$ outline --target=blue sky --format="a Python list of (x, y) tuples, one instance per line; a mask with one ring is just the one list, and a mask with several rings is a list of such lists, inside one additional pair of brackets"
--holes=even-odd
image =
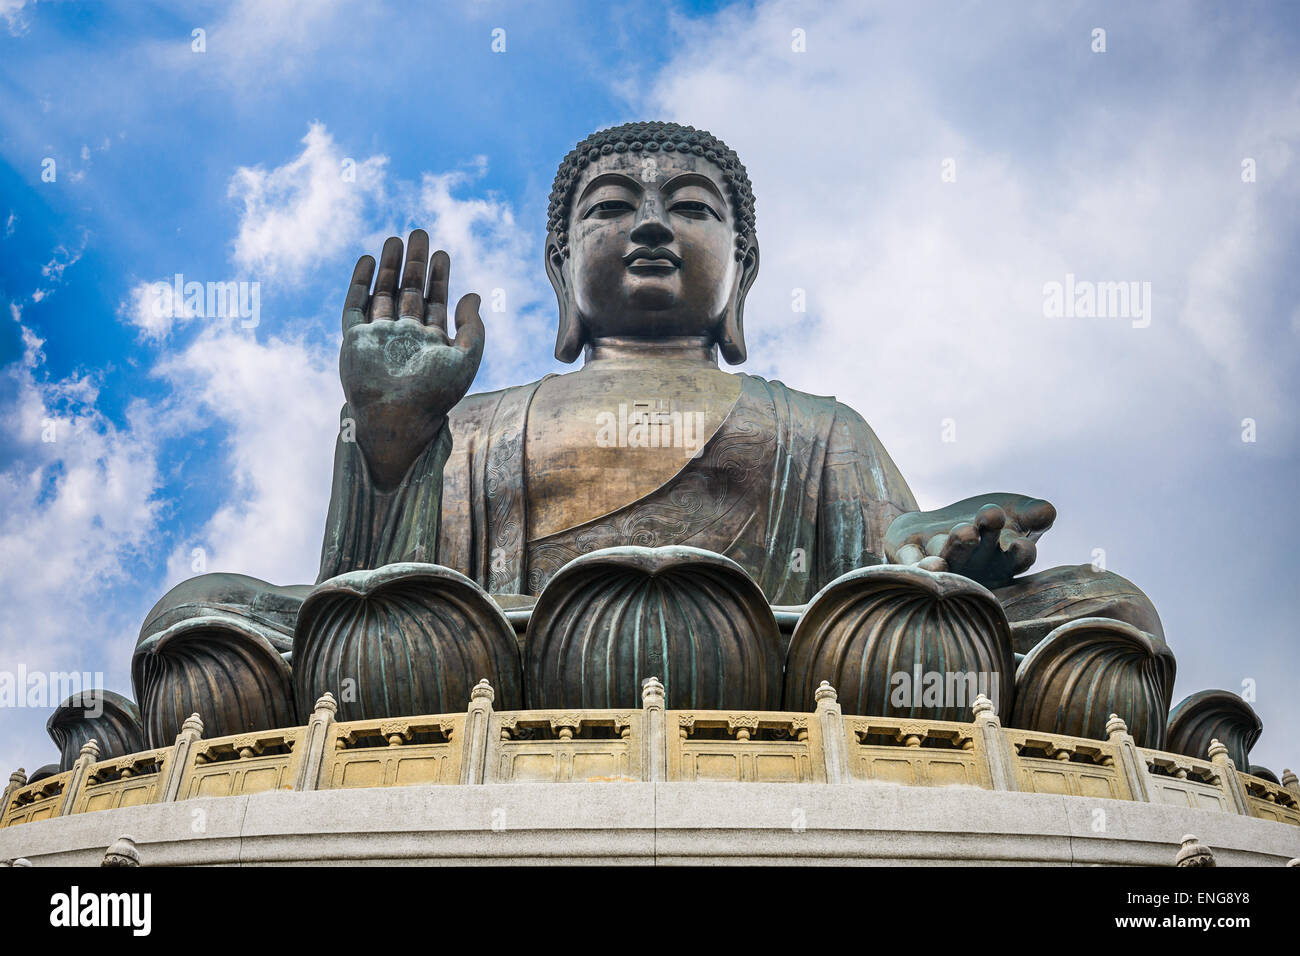
[[(1015, 490), (1052, 499), (1061, 517), (1040, 546), (1039, 568), (1104, 559), (1155, 599), (1180, 666), (1175, 700), (1203, 687), (1254, 688), (1266, 731), (1253, 757), (1277, 771), (1300, 760), (1284, 729), (1300, 724), (1300, 643), (1296, 638), (1296, 418), (1300, 165), (1300, 14), (1293, 4), (607, 4), (78, 3), (0, 0), (0, 607), (0, 669), (103, 671), (108, 687), (129, 693), (129, 653), (144, 612), (202, 556), (206, 570), (244, 571), (282, 584), (315, 579), (338, 405), (338, 314), (353, 260), (392, 233), (423, 225), (452, 255), (452, 292), (504, 290), (504, 311), (485, 315), (490, 338), (478, 388), (499, 387), (552, 371), (555, 309), (540, 265), (545, 206), (556, 164), (575, 141), (598, 127), (643, 117), (708, 127), (739, 151), (755, 185), (763, 267), (746, 313), (751, 371), (852, 404), (883, 438), (925, 508), (990, 490)], [(258, 282), (259, 324), (151, 313), (141, 291), (180, 272), (189, 280)], [(1043, 287), (1070, 274), (1084, 280), (1150, 282), (1152, 320), (1044, 316)], [(42, 729), (48, 709), (0, 709), (0, 766), (34, 768), (56, 756)], [(1093, 29), (1106, 29), (1106, 52), (1093, 52)], [(1256, 441), (1241, 441), (1245, 418), (1255, 420)], [(804, 290), (807, 312), (792, 311), (793, 291)]]

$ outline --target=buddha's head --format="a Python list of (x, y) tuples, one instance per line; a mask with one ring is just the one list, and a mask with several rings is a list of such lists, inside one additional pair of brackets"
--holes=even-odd
[(729, 364), (744, 362), (743, 304), (759, 268), (753, 197), (745, 169), (734, 152), (710, 133), (668, 122), (630, 123), (594, 133), (571, 151), (560, 165), (550, 199), (545, 265), (560, 304), (556, 358), (571, 363), (593, 339), (608, 337), (663, 338), (697, 336), (713, 341)]

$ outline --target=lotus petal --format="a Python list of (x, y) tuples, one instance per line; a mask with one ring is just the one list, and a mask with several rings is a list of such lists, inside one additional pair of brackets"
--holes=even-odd
[(164, 594), (145, 619), (132, 661), (132, 678), (148, 747), (169, 746), (190, 714), (199, 713), (209, 737), (281, 728), (293, 725), (294, 712), (288, 655), (292, 652), (292, 626), (307, 587), (301, 586), (278, 587), (243, 574), (211, 573), (186, 580)]
[(784, 699), (785, 710), (813, 710), (817, 685), (824, 679), (837, 689), (843, 713), (874, 716), (913, 716), (941, 720), (967, 720), (977, 692), (989, 696), (1003, 719), (1011, 713), (1014, 659), (1009, 627), (1001, 606), (990, 591), (966, 577), (949, 573), (934, 573), (910, 566), (884, 565), (854, 570), (834, 580), (814, 596), (795, 628), (787, 658)]
[(32, 784), (65, 771), (58, 763), (50, 763), (37, 768), (27, 779), (27, 784)]
[(1015, 703), (1010, 725), (1016, 728), (1102, 740), (1107, 739), (1106, 724), (1111, 713), (1121, 717), (1138, 746), (1162, 750), (1176, 669), (1174, 656), (1163, 639), (1111, 618), (1091, 617), (1078, 619), (1056, 627), (1027, 654), (1017, 669)]
[(1167, 750), (1206, 760), (1211, 741), (1217, 739), (1226, 747), (1235, 767), (1243, 769), (1250, 767), (1249, 752), (1262, 734), (1262, 722), (1251, 706), (1237, 694), (1224, 690), (1205, 690), (1190, 695), (1172, 709), (1168, 722)]
[(1251, 775), (1268, 781), (1281, 786), (1281, 781), (1275, 773), (1266, 767), (1259, 765), (1251, 765), (1247, 772)]
[(284, 657), (292, 649), (289, 637), (236, 613), (207, 613), (180, 620), (143, 640), (137, 647), (132, 662), (133, 683), (141, 709), (148, 747), (171, 745), (186, 719), (195, 712), (201, 716), (207, 738), (294, 726), (293, 693), (290, 668)]
[(101, 759), (137, 753), (146, 749), (140, 711), (133, 702), (119, 694), (101, 689), (90, 689), (70, 696), (57, 707), (47, 722), (47, 731), (60, 751), (60, 772), (71, 769), (85, 743), (94, 738), (97, 742)]
[(486, 677), (494, 688), (497, 708), (517, 709), (523, 702), (518, 640), (504, 612), (478, 584), (453, 569), (425, 563), (397, 563), (374, 570), (353, 571), (324, 581), (308, 594), (299, 612), (295, 634), (294, 673), (299, 722), (307, 721), (313, 702), (328, 691), (338, 700), (338, 720), (349, 720), (459, 712), (466, 708), (476, 681)]
[(553, 576), (539, 598), (529, 625), (525, 650), (529, 708), (601, 708), (638, 706), (642, 680), (654, 676), (663, 681), (670, 709), (776, 709), (780, 703), (782, 643), (776, 620), (758, 585), (733, 560), (706, 550), (680, 546), (653, 548), (629, 546), (594, 551), (574, 559)]

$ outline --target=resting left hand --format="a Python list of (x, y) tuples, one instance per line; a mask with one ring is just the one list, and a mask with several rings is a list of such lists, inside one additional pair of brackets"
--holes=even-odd
[(957, 572), (989, 588), (1004, 586), (1036, 561), (1036, 540), (1052, 526), (1056, 516), (1055, 508), (1047, 501), (1018, 494), (998, 493), (968, 499), (931, 512), (913, 512), (899, 516), (888, 529), (885, 542), (886, 557), (892, 563), (914, 565), (925, 570)]

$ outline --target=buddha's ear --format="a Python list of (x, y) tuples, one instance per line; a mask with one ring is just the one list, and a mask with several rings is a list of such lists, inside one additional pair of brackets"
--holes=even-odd
[(560, 251), (558, 240), (551, 232), (546, 239), (545, 265), (546, 273), (557, 296), (558, 312), (558, 324), (555, 356), (560, 362), (571, 363), (577, 359), (581, 352), (585, 337), (571, 292), (567, 260)]
[(728, 364), (737, 365), (746, 361), (747, 353), (743, 330), (743, 310), (746, 297), (758, 274), (759, 262), (759, 248), (755, 237), (751, 242), (741, 263), (741, 269), (732, 298), (722, 322), (721, 332), (718, 344), (722, 356)]

